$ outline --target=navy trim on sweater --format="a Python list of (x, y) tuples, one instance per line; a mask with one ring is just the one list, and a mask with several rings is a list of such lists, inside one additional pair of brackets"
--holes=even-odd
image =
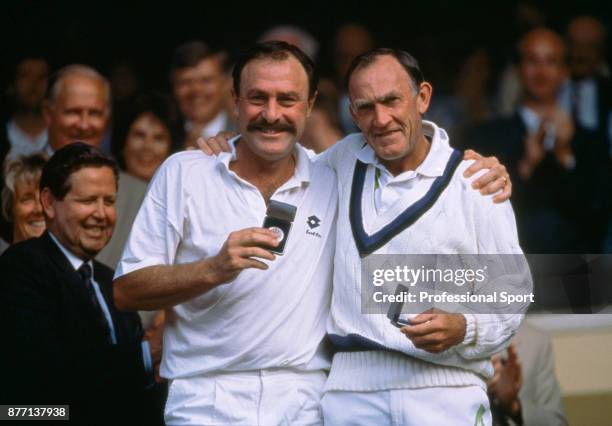
[(383, 345), (357, 334), (349, 334), (346, 336), (342, 336), (334, 334), (328, 334), (328, 337), (336, 352), (354, 352), (359, 351), (382, 350), (390, 351), (390, 349)]
[(397, 235), (413, 224), (433, 206), (450, 182), (455, 171), (463, 158), (459, 150), (453, 150), (442, 175), (436, 178), (430, 188), (424, 196), (408, 207), (392, 221), (377, 232), (371, 235), (366, 232), (363, 225), (362, 202), (363, 190), (367, 168), (367, 164), (357, 160), (353, 177), (350, 200), (349, 215), (353, 236), (361, 257), (367, 256), (386, 244)]

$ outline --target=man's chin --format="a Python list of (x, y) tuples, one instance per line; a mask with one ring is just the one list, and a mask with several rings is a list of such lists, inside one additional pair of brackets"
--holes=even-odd
[(100, 251), (108, 244), (112, 235), (106, 233), (98, 236), (89, 236), (82, 240), (82, 249), (88, 253), (96, 255)]
[(88, 256), (93, 258), (94, 257), (98, 255), (104, 248), (107, 245), (108, 241), (107, 239), (104, 243), (98, 243), (94, 244), (90, 243), (83, 246), (82, 247), (83, 252), (87, 254)]

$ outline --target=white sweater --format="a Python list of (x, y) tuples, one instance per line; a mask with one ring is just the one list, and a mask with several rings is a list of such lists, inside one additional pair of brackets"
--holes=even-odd
[[(363, 314), (361, 310), (361, 257), (351, 224), (350, 202), (355, 170), (358, 158), (365, 166), (360, 214), (365, 234), (372, 235), (390, 223), (409, 207), (427, 194), (436, 180), (440, 184), (453, 152), (449, 145), (446, 133), (431, 122), (424, 122), (424, 129), (432, 144), (426, 159), (416, 170), (386, 179), (386, 185), (394, 185), (392, 191), (400, 193), (387, 204), (373, 201), (389, 199), (388, 194), (375, 196), (376, 192), (391, 189), (384, 186), (375, 189), (375, 167), (388, 174), (360, 134), (349, 135), (321, 156), (337, 173), (339, 192), (339, 215), (334, 266), (334, 281), (331, 311), (327, 329), (332, 341), (345, 343), (358, 340), (372, 347), (383, 347), (387, 349), (336, 353), (326, 388), (332, 390), (370, 391), (398, 388), (417, 388), (435, 386), (479, 385), (486, 389), (484, 379), (491, 377), (493, 372), (490, 356), (504, 348), (522, 321), (523, 315), (466, 315), (467, 328), (464, 342), (439, 354), (433, 354), (417, 348), (383, 315)], [(515, 221), (510, 202), (497, 204), (470, 187), (472, 179), (463, 178), (463, 172), (471, 163), (460, 160), (460, 153), (455, 153), (456, 171), (449, 166), (447, 184), (431, 207), (425, 209), (413, 224), (402, 230), (381, 246), (369, 249), (376, 254), (520, 254)], [(527, 269), (522, 276), (514, 278), (524, 286), (530, 277)]]

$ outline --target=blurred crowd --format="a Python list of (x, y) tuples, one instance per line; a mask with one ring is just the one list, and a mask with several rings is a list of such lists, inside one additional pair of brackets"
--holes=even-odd
[[(511, 173), (514, 191), (512, 200), (517, 216), (521, 244), (527, 253), (606, 253), (612, 250), (610, 159), (612, 155), (612, 123), (609, 66), (605, 56), (607, 31), (601, 21), (592, 16), (573, 16), (562, 33), (544, 27), (537, 16), (529, 19), (500, 73), (493, 70), (490, 50), (475, 45), (455, 73), (452, 84), (439, 84), (426, 118), (435, 122), (449, 133), (453, 147), (474, 149), (483, 155), (496, 155)], [(114, 268), (147, 185), (159, 165), (174, 152), (197, 147), (196, 139), (211, 137), (222, 131), (235, 130), (230, 73), (235, 52), (214, 49), (199, 39), (177, 46), (168, 60), (170, 91), (141, 89), (142, 78), (129, 61), (118, 61), (105, 76), (86, 64), (67, 64), (58, 69), (50, 69), (48, 57), (24, 54), (14, 65), (13, 79), (6, 91), (8, 109), (0, 135), (0, 155), (4, 165), (2, 207), (1, 247), (42, 232), (44, 225), (36, 197), (37, 172), (45, 158), (69, 142), (82, 141), (98, 147), (115, 158), (121, 166), (118, 224), (114, 239), (98, 258)], [(341, 25), (332, 41), (335, 73), (322, 76), (315, 106), (301, 144), (319, 153), (347, 134), (358, 131), (350, 116), (343, 77), (353, 57), (378, 45), (374, 34), (361, 24)], [(276, 26), (261, 35), (260, 40), (280, 39), (295, 44), (316, 60), (322, 41), (297, 26)]]

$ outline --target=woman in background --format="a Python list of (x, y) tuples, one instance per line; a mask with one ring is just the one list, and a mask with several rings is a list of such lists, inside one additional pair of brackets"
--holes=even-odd
[(127, 112), (125, 116), (117, 118), (117, 125), (114, 140), (114, 153), (122, 169), (127, 173), (132, 176), (148, 182), (162, 162), (170, 155), (172, 145), (170, 129), (173, 116), (169, 100), (163, 95), (156, 93), (142, 95), (137, 98), (131, 111)]
[[(46, 155), (39, 153), (26, 156), (10, 157), (5, 161), (4, 174), (4, 186), (2, 190), (2, 212), (6, 220), (12, 224), (12, 244), (31, 238), (38, 237), (45, 231), (46, 227), (39, 196), (39, 182), (43, 167), (47, 159)], [(8, 242), (0, 240), (0, 254), (9, 246)]]

